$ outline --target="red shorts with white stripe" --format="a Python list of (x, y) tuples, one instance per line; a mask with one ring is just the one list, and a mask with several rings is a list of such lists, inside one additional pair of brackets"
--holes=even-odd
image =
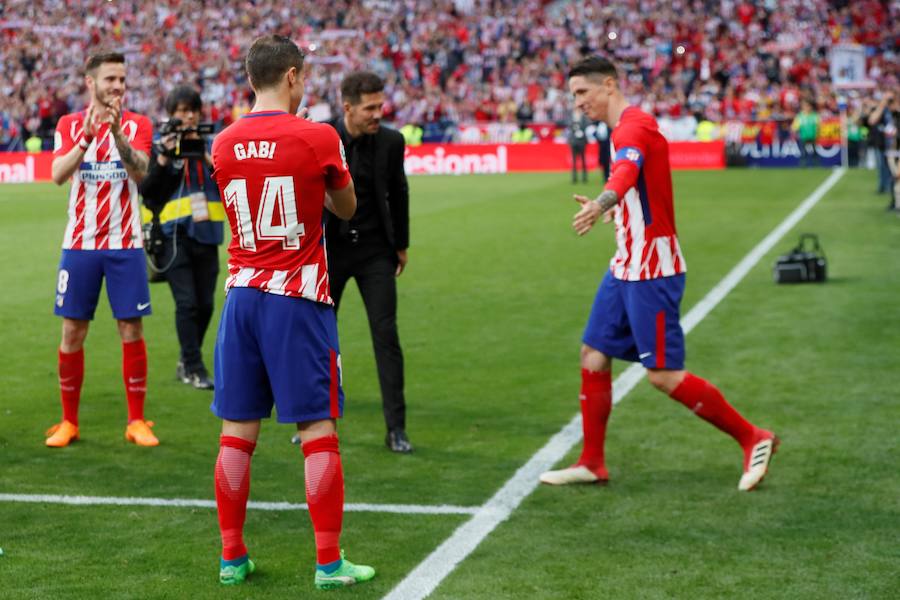
[(256, 420), (270, 417), (274, 405), (279, 423), (294, 423), (342, 417), (344, 395), (341, 386), (341, 368), (335, 312), (332, 306), (306, 299), (267, 293), (254, 288), (235, 287), (228, 291), (219, 327), (215, 350), (215, 391), (211, 409), (218, 417), (229, 420)]
[(648, 369), (680, 370), (684, 368), (685, 352), (683, 331), (680, 325), (680, 302), (684, 292), (685, 274), (640, 281), (624, 281), (613, 277), (611, 272), (607, 272), (599, 287), (583, 337), (585, 344), (611, 357), (641, 363)]

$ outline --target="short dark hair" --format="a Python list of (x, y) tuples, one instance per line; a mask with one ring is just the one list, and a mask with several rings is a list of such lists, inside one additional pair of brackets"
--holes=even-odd
[(183, 104), (196, 111), (200, 111), (202, 107), (202, 100), (200, 94), (194, 87), (183, 85), (175, 88), (168, 94), (165, 100), (165, 110), (170, 116), (177, 110), (178, 106)]
[(268, 35), (256, 39), (253, 43), (248, 52), (245, 63), (246, 70), (253, 88), (259, 90), (275, 86), (290, 68), (295, 67), (299, 71), (303, 69), (304, 56), (298, 46), (289, 38), (277, 35)]
[(569, 71), (568, 78), (582, 76), (587, 78), (596, 76), (618, 78), (618, 73), (615, 65), (609, 60), (599, 56), (589, 56), (576, 63)]
[(96, 71), (102, 64), (109, 63), (114, 63), (125, 64), (125, 55), (119, 52), (100, 52), (89, 56), (85, 64), (85, 74), (93, 76)]
[(380, 92), (384, 90), (384, 81), (375, 73), (368, 71), (357, 71), (351, 73), (343, 79), (341, 86), (342, 101), (348, 102), (352, 105), (358, 104), (361, 100), (363, 94), (367, 94)]

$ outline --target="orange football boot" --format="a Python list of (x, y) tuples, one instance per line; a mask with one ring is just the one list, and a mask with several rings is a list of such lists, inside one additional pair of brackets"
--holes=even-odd
[(77, 426), (67, 420), (63, 420), (46, 431), (47, 438), (45, 442), (48, 447), (60, 448), (67, 446), (73, 441), (79, 439), (79, 431)]
[(152, 421), (134, 420), (127, 425), (125, 436), (126, 440), (140, 446), (150, 447), (159, 446), (159, 441), (150, 429), (154, 424)]

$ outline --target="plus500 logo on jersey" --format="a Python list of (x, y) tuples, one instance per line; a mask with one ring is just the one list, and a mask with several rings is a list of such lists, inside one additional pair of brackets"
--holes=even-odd
[(110, 161), (106, 162), (83, 162), (80, 167), (79, 173), (79, 177), (82, 182), (121, 181), (128, 179), (128, 175), (121, 161)]

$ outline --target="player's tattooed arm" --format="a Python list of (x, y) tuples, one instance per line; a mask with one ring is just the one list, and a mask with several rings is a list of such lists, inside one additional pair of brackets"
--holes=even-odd
[(121, 131), (113, 133), (114, 140), (121, 159), (130, 177), (138, 183), (142, 181), (147, 174), (149, 169), (149, 158), (146, 153), (133, 149), (128, 140)]
[(104, 121), (108, 125), (121, 159), (130, 178), (137, 183), (141, 182), (147, 174), (149, 169), (149, 157), (147, 153), (134, 149), (121, 129), (121, 116), (122, 112), (121, 97), (117, 97), (106, 105), (106, 117)]
[(594, 201), (600, 208), (600, 213), (605, 215), (608, 211), (616, 206), (619, 200), (618, 195), (614, 190), (604, 190)]

